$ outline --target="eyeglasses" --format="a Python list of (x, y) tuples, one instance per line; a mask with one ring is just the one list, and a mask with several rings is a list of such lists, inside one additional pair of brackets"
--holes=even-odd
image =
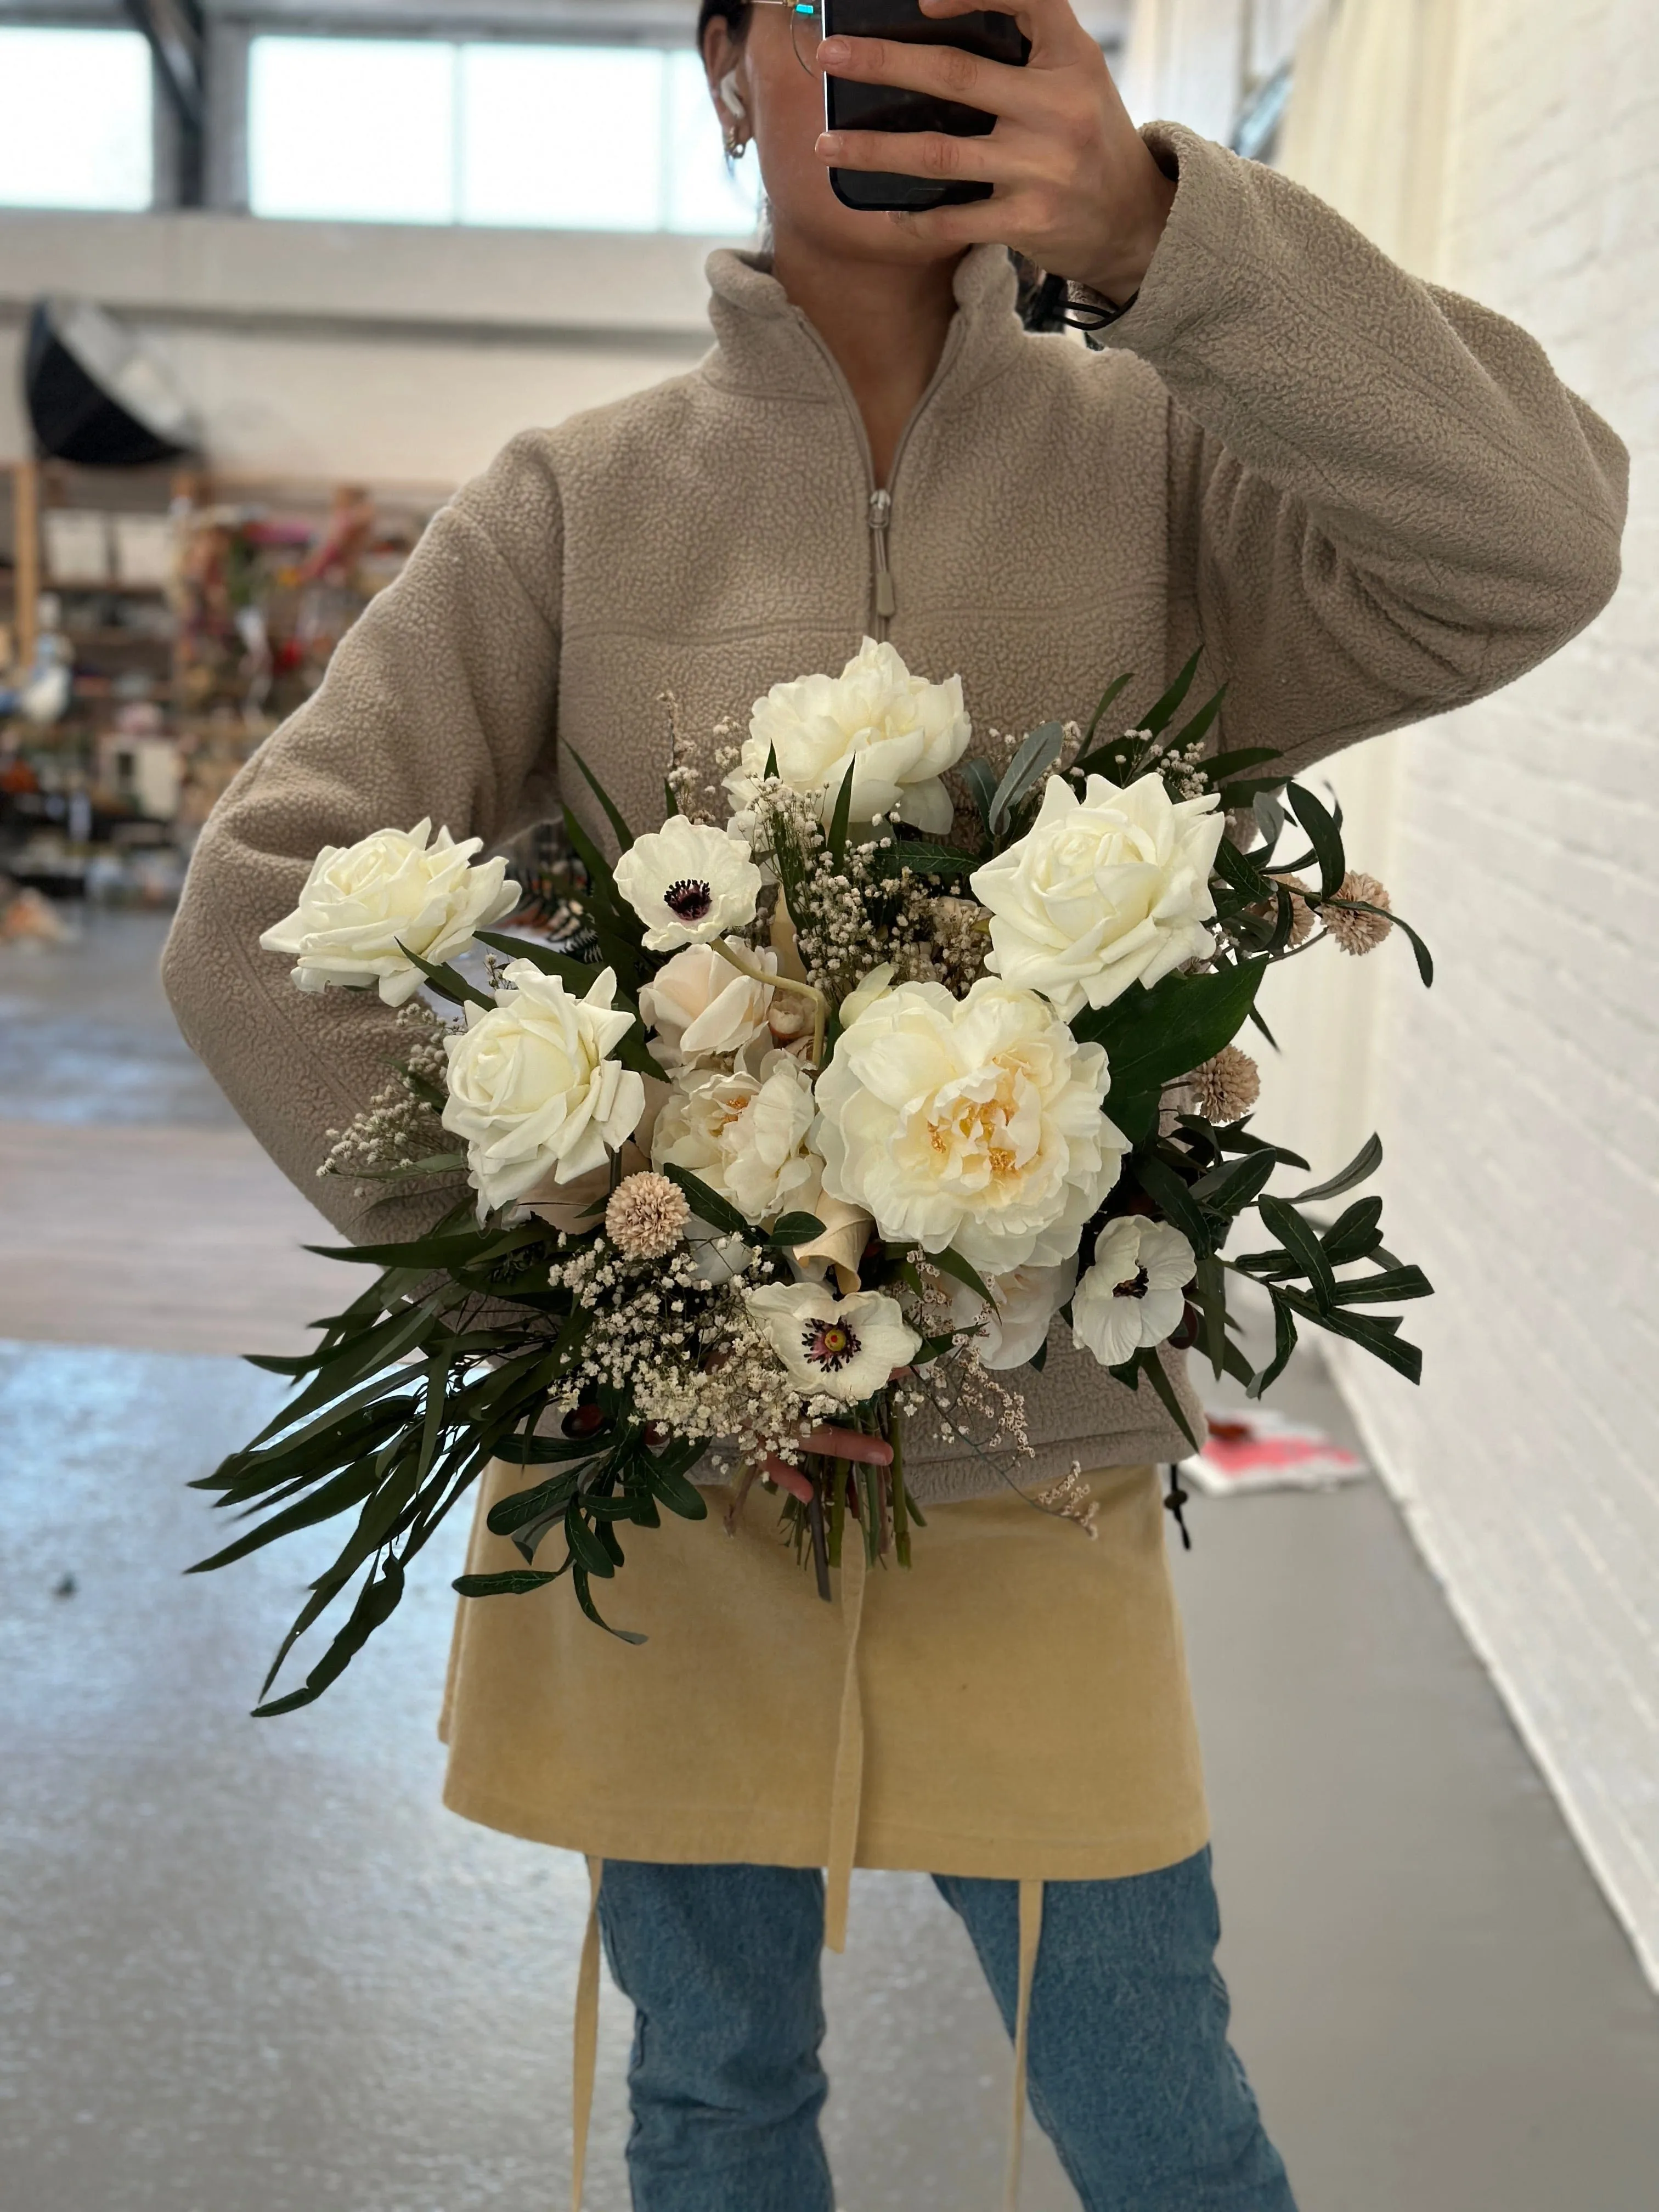
[(822, 0), (755, 0), (755, 4), (784, 7), (791, 16), (792, 39), (797, 59), (809, 74), (815, 74), (811, 61), (823, 37)]

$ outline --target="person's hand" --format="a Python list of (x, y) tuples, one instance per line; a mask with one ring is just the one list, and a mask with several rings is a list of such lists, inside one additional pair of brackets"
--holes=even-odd
[(1127, 301), (1140, 289), (1176, 191), (1132, 125), (1098, 46), (1079, 23), (1068, 0), (920, 0), (926, 14), (942, 20), (982, 8), (1014, 16), (1033, 47), (1024, 69), (986, 61), (959, 49), (868, 39), (830, 39), (819, 46), (822, 73), (941, 96), (995, 115), (995, 130), (981, 137), (863, 131), (824, 132), (817, 152), (828, 166), (994, 185), (991, 199), (892, 218), (945, 248), (989, 241), (1012, 246), (1052, 275), (1085, 285), (1116, 305)]
[[(821, 1425), (802, 1435), (803, 1449), (815, 1455), (885, 1468), (892, 1463), (891, 1446), (880, 1437), (831, 1425)], [(814, 1493), (811, 1480), (799, 1468), (770, 1455), (762, 1466), (764, 1474), (804, 1503), (810, 1503)]]

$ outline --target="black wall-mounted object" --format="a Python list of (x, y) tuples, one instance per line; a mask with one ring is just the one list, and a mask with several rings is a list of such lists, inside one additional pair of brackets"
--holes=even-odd
[(24, 369), (25, 392), (30, 419), (41, 454), (93, 467), (131, 467), (173, 459), (197, 450), (198, 441), (191, 411), (162, 359), (93, 301), (50, 297), (37, 303), (31, 314)]

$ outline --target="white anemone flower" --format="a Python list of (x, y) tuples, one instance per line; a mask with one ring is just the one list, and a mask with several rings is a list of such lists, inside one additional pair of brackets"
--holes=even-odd
[(618, 860), (613, 873), (618, 890), (647, 925), (644, 944), (653, 952), (672, 952), (686, 945), (708, 943), (753, 921), (763, 881), (744, 839), (673, 814), (659, 832), (641, 836)]
[(1074, 1338), (1109, 1369), (1123, 1364), (1139, 1351), (1162, 1344), (1179, 1328), (1185, 1305), (1185, 1291), (1195, 1272), (1195, 1255), (1186, 1237), (1168, 1224), (1127, 1215), (1109, 1220), (1097, 1239), (1094, 1262), (1079, 1284), (1072, 1306)]
[(893, 646), (867, 638), (838, 678), (817, 673), (776, 686), (754, 705), (748, 738), (726, 788), (738, 813), (751, 805), (771, 757), (785, 786), (818, 802), (823, 823), (829, 827), (850, 763), (855, 763), (849, 813), (856, 831), (897, 808), (901, 819), (935, 836), (950, 832), (953, 805), (939, 778), (963, 756), (973, 733), (959, 676), (936, 684), (912, 674)]
[(847, 1406), (864, 1401), (884, 1386), (895, 1370), (908, 1364), (921, 1346), (921, 1337), (905, 1321), (897, 1302), (882, 1293), (861, 1292), (840, 1299), (825, 1285), (811, 1283), (769, 1285), (744, 1294), (748, 1311), (805, 1395), (827, 1397)]

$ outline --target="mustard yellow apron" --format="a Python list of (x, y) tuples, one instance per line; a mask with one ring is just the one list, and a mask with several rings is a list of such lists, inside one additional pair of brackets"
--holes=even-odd
[[(464, 1818), (588, 1856), (596, 1893), (605, 1857), (677, 1863), (750, 1863), (828, 1869), (826, 1942), (841, 1948), (853, 1865), (1018, 1881), (1022, 1935), (1013, 2160), (1024, 2110), (1023, 2051), (1044, 1881), (1118, 1878), (1172, 1865), (1202, 1848), (1209, 1828), (1179, 1622), (1169, 1574), (1156, 1470), (1142, 1468), (1095, 1473), (1096, 1535), (1015, 1493), (932, 1508), (914, 1537), (914, 1568), (868, 1567), (852, 1531), (828, 1606), (781, 1536), (775, 1499), (757, 1490), (734, 1518), (731, 1491), (709, 1489), (708, 1520), (620, 1533), (629, 1558), (621, 1576), (593, 1589), (605, 1618), (649, 1639), (630, 1647), (592, 1626), (562, 1583), (523, 1597), (461, 1601), (440, 1731), (450, 1749), (444, 1802)], [(597, 2009), (599, 1945), (591, 1919), (579, 1995), (574, 2205), (579, 2206)], [(526, 1483), (525, 1470), (496, 1462), (483, 1481), (467, 1567), (477, 1574), (523, 1565), (514, 1547), (484, 1526), (493, 1503)]]

